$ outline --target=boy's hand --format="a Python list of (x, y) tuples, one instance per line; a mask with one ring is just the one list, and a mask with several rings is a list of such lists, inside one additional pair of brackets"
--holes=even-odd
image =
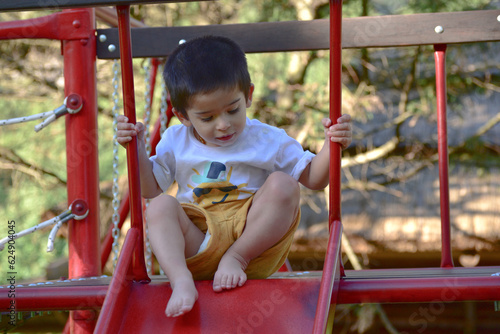
[(325, 132), (325, 137), (333, 142), (341, 143), (342, 149), (346, 149), (350, 145), (352, 141), (352, 135), (351, 118), (349, 114), (344, 114), (337, 120), (337, 124), (333, 125), (329, 118), (323, 118), (322, 122)]
[(128, 123), (128, 119), (125, 115), (120, 115), (117, 119), (117, 142), (124, 147), (126, 147), (127, 143), (131, 141), (133, 136), (137, 136), (138, 141), (144, 141), (144, 129), (145, 129), (143, 124), (139, 122), (136, 124)]

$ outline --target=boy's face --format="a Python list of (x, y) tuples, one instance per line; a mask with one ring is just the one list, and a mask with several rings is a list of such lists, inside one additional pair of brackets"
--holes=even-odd
[(251, 106), (254, 85), (251, 85), (247, 101), (245, 98), (245, 94), (237, 87), (227, 90), (222, 88), (211, 93), (194, 95), (190, 100), (187, 110), (187, 118), (180, 113), (176, 112), (176, 114), (182, 123), (186, 126), (193, 126), (194, 130), (206, 145), (215, 147), (232, 145), (242, 133), (246, 124), (246, 108)]

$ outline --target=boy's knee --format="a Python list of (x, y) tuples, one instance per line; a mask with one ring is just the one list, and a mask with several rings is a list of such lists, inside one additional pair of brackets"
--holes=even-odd
[(168, 212), (173, 212), (179, 204), (176, 198), (169, 195), (160, 195), (150, 201), (146, 212), (148, 224), (156, 222), (161, 220), (159, 218), (165, 217)]
[(267, 182), (269, 181), (267, 190), (269, 195), (273, 196), (277, 199), (282, 199), (288, 201), (299, 200), (300, 196), (300, 190), (298, 182), (294, 178), (287, 174), (282, 172), (273, 172), (268, 178)]

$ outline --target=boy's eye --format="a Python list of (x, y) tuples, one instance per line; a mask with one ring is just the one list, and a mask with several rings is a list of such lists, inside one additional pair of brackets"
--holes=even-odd
[(201, 118), (201, 121), (204, 122), (210, 122), (213, 118), (212, 116), (208, 116), (210, 117)]
[(239, 110), (239, 108), (235, 108), (237, 109), (231, 110), (230, 109), (229, 114), (234, 114), (238, 112)]

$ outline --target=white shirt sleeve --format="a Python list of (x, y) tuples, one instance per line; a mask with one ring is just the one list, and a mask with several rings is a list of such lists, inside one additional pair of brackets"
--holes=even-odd
[(280, 141), (279, 150), (276, 157), (275, 167), (277, 171), (282, 171), (290, 175), (295, 179), (298, 180), (304, 170), (311, 161), (315, 155), (309, 151), (305, 151), (298, 141), (288, 136), (284, 130), (282, 130), (282, 134), (279, 139)]

